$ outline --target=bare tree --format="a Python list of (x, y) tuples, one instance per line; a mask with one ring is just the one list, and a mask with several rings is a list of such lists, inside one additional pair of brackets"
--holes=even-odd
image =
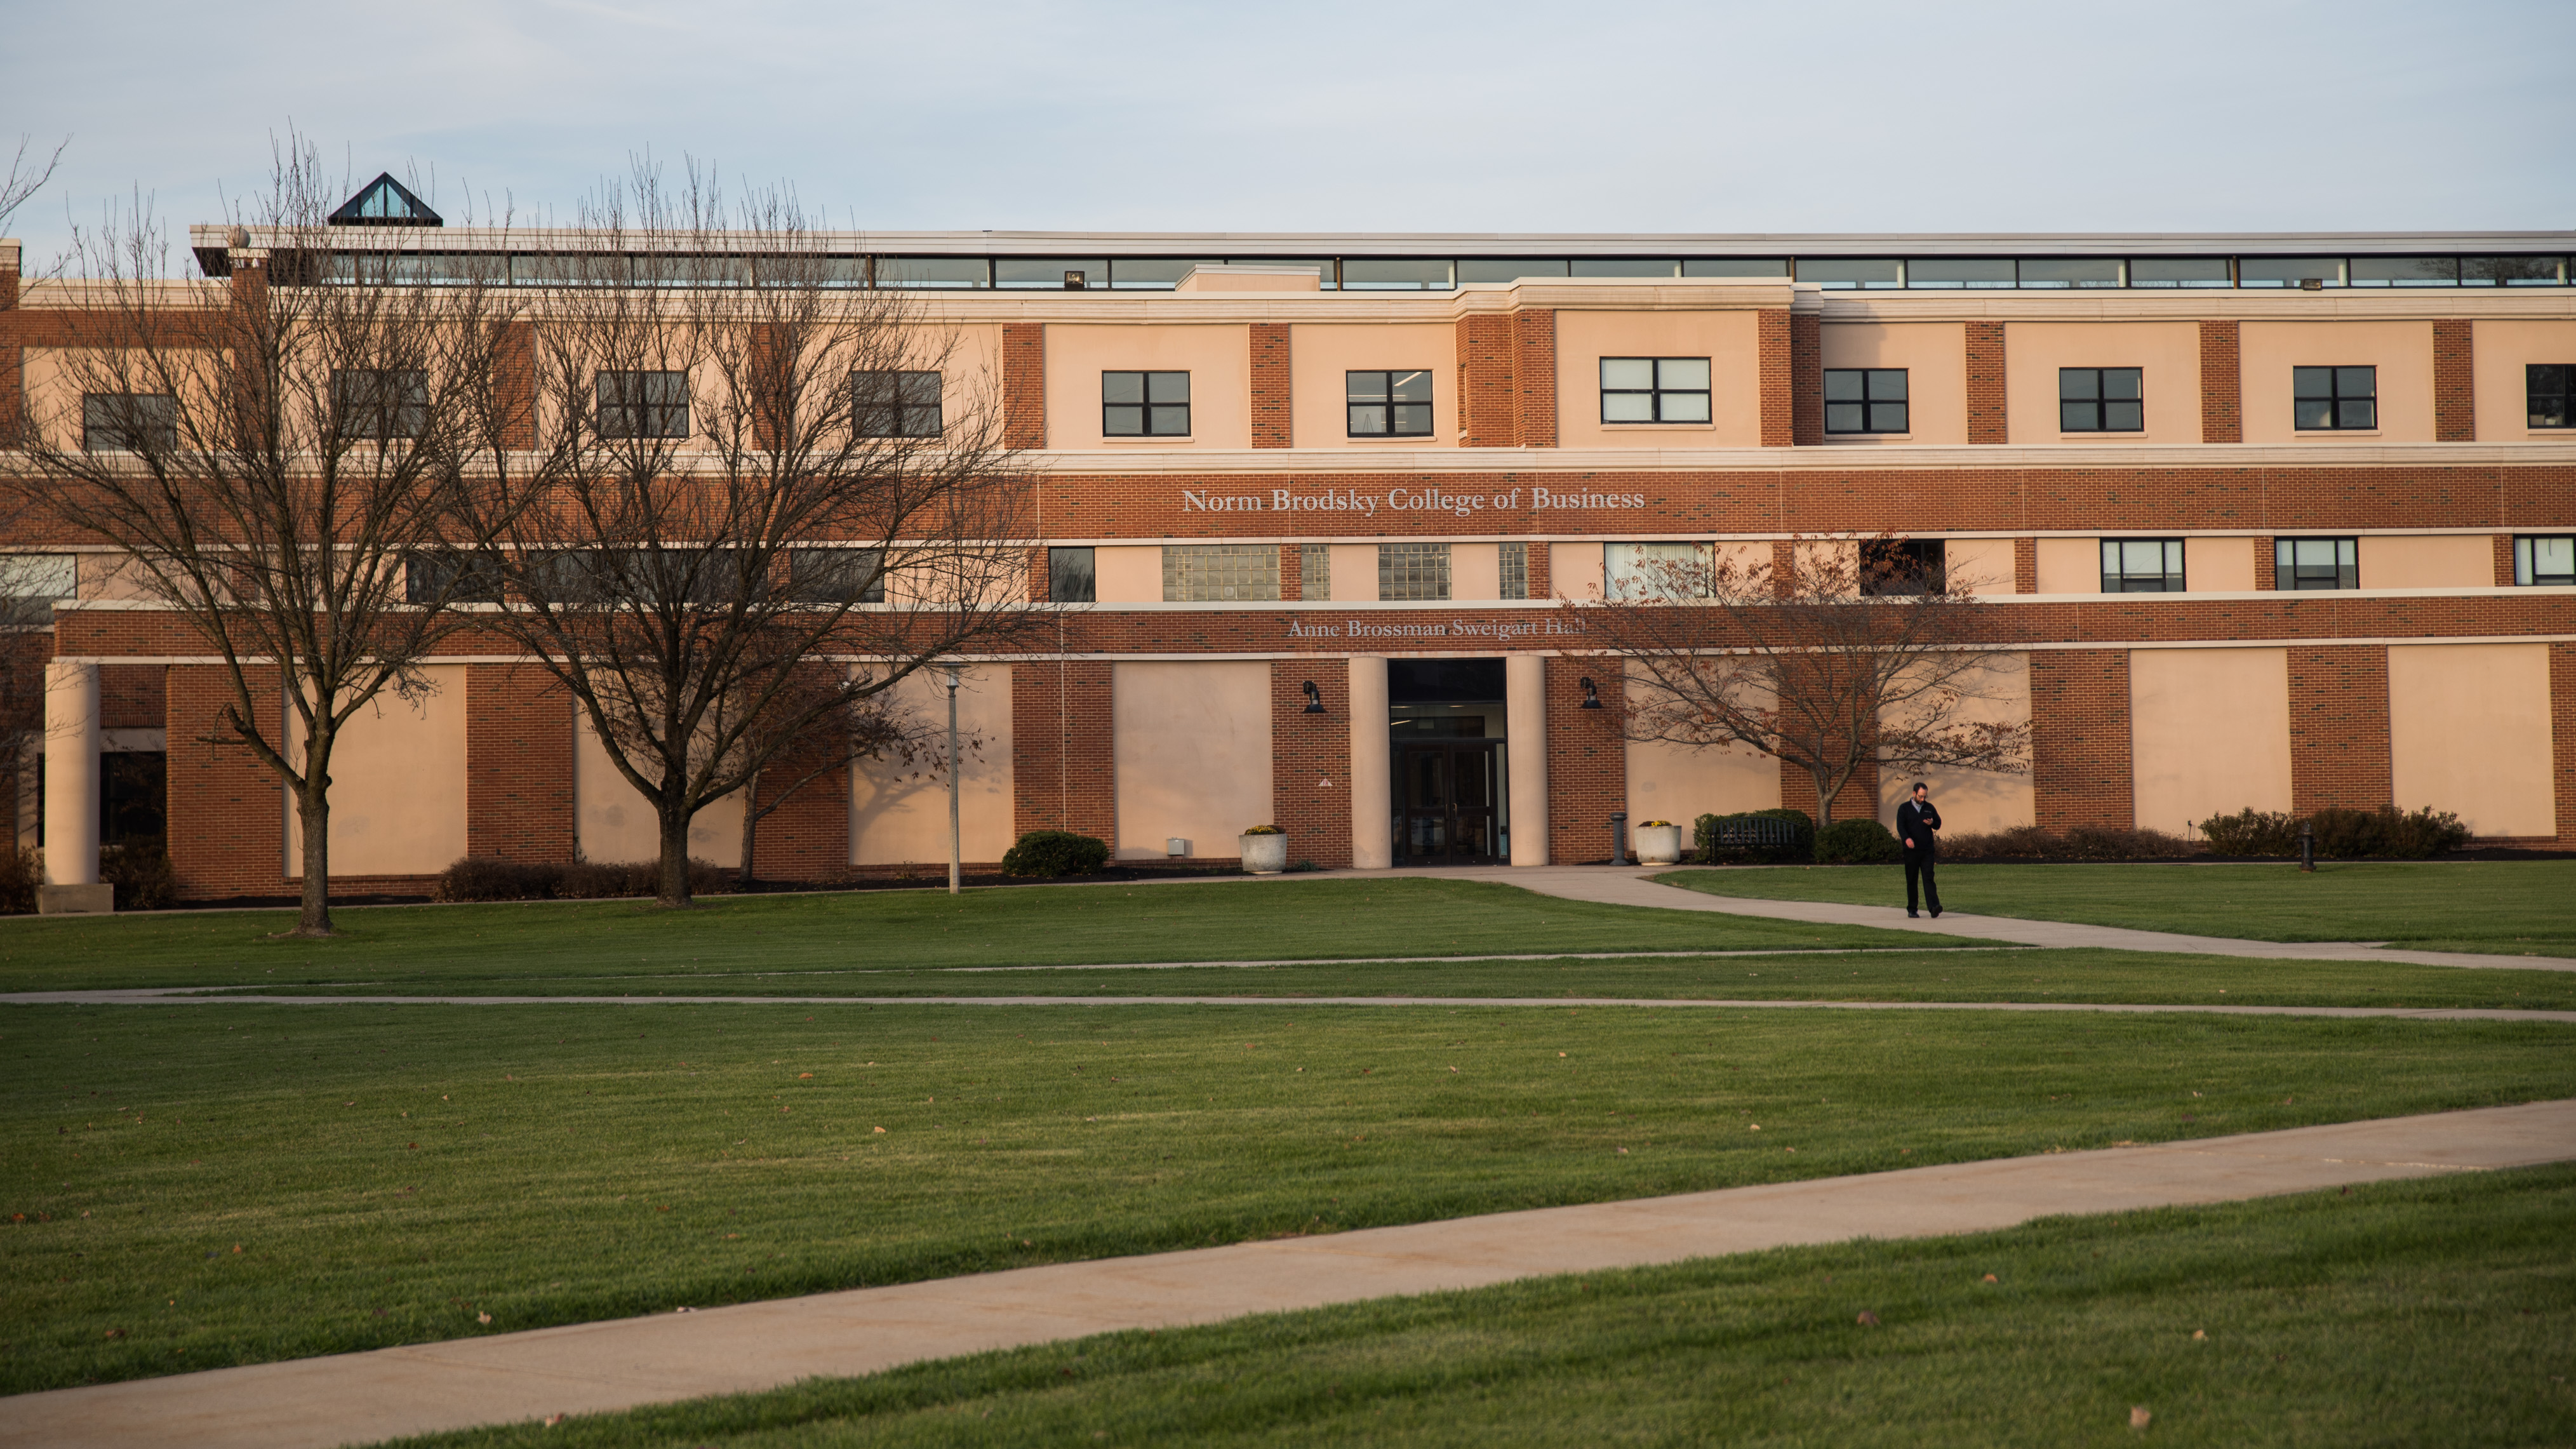
[(0, 177), (0, 227), (5, 227), (9, 217), (49, 181), (69, 144), (68, 137), (40, 159), (30, 153), (35, 140), (31, 134), (23, 134), (4, 177)]
[(1684, 546), (1639, 560), (1611, 580), (1600, 598), (1574, 603), (1601, 652), (1622, 660), (1633, 691), (1622, 719), (1626, 737), (1697, 747), (1734, 747), (1772, 756), (1811, 775), (1819, 804), (1820, 825), (1832, 823), (1832, 800), (1863, 764), (2023, 773), (2029, 768), (2029, 726), (1978, 719), (1977, 703), (1992, 697), (2001, 656), (1990, 616), (1973, 591), (1981, 581), (1949, 577), (1887, 538), (1811, 537), (1775, 546)]
[(902, 293), (865, 288), (852, 260), (832, 258), (791, 197), (772, 191), (729, 214), (713, 182), (692, 166), (677, 187), (642, 162), (588, 205), (566, 249), (541, 258), (547, 282), (527, 361), (542, 430), (531, 465), (466, 498), (457, 533), (472, 540), (471, 569), (507, 601), (490, 619), (567, 688), (624, 778), (657, 814), (661, 904), (689, 904), (688, 837), (692, 818), (929, 661), (1012, 638), (1030, 618), (1018, 464), (1003, 440), (997, 386), (950, 329)]
[[(943, 779), (948, 768), (943, 734), (888, 690), (852, 697), (835, 665), (812, 665), (801, 671), (761, 721), (752, 722), (737, 747), (745, 757), (765, 761), (750, 772), (742, 789), (745, 810), (737, 889), (757, 879), (759, 825), (791, 801), (850, 770), (872, 767), (880, 772), (911, 779)], [(783, 724), (796, 729), (794, 737), (776, 742), (769, 737)], [(960, 741), (963, 752), (979, 752), (981, 742), (970, 735)]]
[(387, 692), (413, 699), (431, 687), (418, 662), (465, 620), (447, 608), (461, 584), (454, 572), (405, 566), (433, 542), (462, 478), (491, 471), (473, 460), (489, 419), (488, 377), (511, 303), (506, 291), (461, 274), (442, 287), (379, 285), (370, 249), (326, 223), (340, 193), (311, 147), (291, 135), (277, 150), (267, 193), (234, 214), (234, 238), (258, 237), (263, 251), (243, 250), (230, 285), (172, 282), (166, 238), (142, 207), (76, 239), (61, 312), (67, 340), (20, 430), (31, 471), (5, 484), (73, 537), (115, 546), (134, 585), (172, 612), (220, 659), (231, 694), (212, 742), (245, 747), (291, 791), (302, 836), (302, 907), (296, 935), (328, 935), (329, 793), (334, 752), (345, 723)]

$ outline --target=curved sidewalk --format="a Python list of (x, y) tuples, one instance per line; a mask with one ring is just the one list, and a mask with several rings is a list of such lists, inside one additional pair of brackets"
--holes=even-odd
[(1386, 1296), (1478, 1287), (1531, 1276), (1642, 1266), (1785, 1246), (1992, 1231), (2039, 1217), (2221, 1202), (2352, 1184), (2576, 1160), (2576, 1102), (2559, 1101), (2181, 1142), (1970, 1163), (1534, 1211), (1021, 1270), (25, 1395), (0, 1405), (0, 1446), (190, 1445), (208, 1449), (315, 1449), (405, 1435), (772, 1388), (810, 1377), (866, 1374), (913, 1362), (1129, 1329), (1175, 1327)]

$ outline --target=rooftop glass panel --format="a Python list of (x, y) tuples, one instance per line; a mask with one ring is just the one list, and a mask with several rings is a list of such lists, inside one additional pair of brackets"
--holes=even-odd
[(1324, 290), (1336, 290), (1336, 269), (1334, 260), (1330, 258), (1237, 257), (1229, 259), (1229, 265), (1253, 265), (1269, 267), (1315, 268), (1319, 275), (1319, 287)]
[(2456, 286), (2458, 282), (2458, 258), (2444, 257), (2354, 257), (2349, 260), (2349, 284), (2358, 287), (2418, 286)]
[(1672, 278), (1678, 274), (1678, 262), (1669, 259), (1573, 258), (1570, 263), (1572, 276), (1599, 278)]
[(2343, 261), (2339, 258), (2299, 257), (2247, 257), (2239, 259), (2239, 285), (2245, 287), (2300, 287), (2312, 282), (2328, 287), (2342, 286), (2344, 278)]
[(1785, 279), (1791, 274), (1786, 258), (1696, 258), (1683, 260), (1682, 275), (1688, 278), (1754, 278)]
[(1110, 265), (1110, 279), (1112, 287), (1125, 289), (1146, 288), (1171, 289), (1195, 267), (1222, 265), (1216, 258), (1157, 258), (1113, 259)]
[(1795, 275), (1798, 281), (1819, 283), (1830, 289), (1865, 288), (1895, 288), (1903, 285), (1902, 263), (1895, 259), (1803, 258), (1797, 260)]
[(2559, 284), (2566, 276), (2559, 256), (2470, 256), (2461, 259), (2461, 274), (2464, 285), (2495, 285), (2518, 286)]
[(983, 257), (880, 257), (876, 259), (875, 280), (878, 287), (950, 289), (981, 289), (990, 286), (989, 262)]
[(1109, 263), (1104, 259), (1077, 259), (1002, 257), (994, 259), (994, 286), (1007, 289), (1048, 289), (1105, 288), (1110, 285)]
[(2228, 261), (2222, 257), (2187, 258), (2173, 257), (2131, 258), (2128, 264), (2130, 286), (2145, 288), (2202, 288), (2231, 286)]
[(2015, 284), (2015, 263), (2012, 259), (1946, 258), (1914, 258), (1905, 263), (1906, 285), (1911, 288), (2012, 288)]
[(1461, 258), (1457, 263), (1456, 275), (1459, 283), (1511, 282), (1526, 278), (1561, 278), (1569, 275), (1568, 262), (1561, 258)]
[(1344, 258), (1341, 265), (1341, 285), (1343, 290), (1446, 290), (1453, 286), (1451, 261), (1444, 259)]
[(2117, 287), (2122, 285), (2122, 263), (2116, 258), (2050, 258), (2022, 258), (2018, 264), (2018, 285), (2023, 288), (2062, 288)]

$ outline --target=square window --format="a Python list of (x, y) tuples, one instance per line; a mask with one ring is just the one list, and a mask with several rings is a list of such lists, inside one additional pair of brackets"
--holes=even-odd
[(1429, 437), (1432, 433), (1432, 376), (1428, 370), (1404, 371), (1354, 371), (1346, 373), (1347, 421), (1348, 436)]
[(119, 451), (162, 454), (176, 450), (175, 402), (171, 395), (127, 393), (90, 393), (83, 397), (83, 450), (92, 452)]
[(2514, 540), (2515, 584), (2522, 586), (2576, 586), (2576, 535), (2547, 535), (2543, 536), (2517, 536)]
[(2060, 368), (2061, 432), (2143, 431), (2142, 368)]
[(2184, 540), (2176, 539), (2104, 539), (2101, 544), (2102, 562), (2102, 592), (2184, 592)]
[(1383, 601), (1444, 601), (1451, 597), (1451, 547), (1445, 543), (1397, 543), (1378, 546), (1379, 599)]
[(935, 371), (861, 371), (852, 373), (853, 407), (858, 435), (865, 438), (939, 437), (943, 430), (942, 375)]
[(1868, 596), (1896, 596), (1940, 593), (1946, 589), (1946, 541), (1938, 539), (1865, 540), (1861, 546), (1861, 592)]
[(1825, 431), (1829, 434), (1901, 434), (1909, 431), (1907, 373), (1906, 369), (1826, 369), (1823, 375), (1826, 406)]
[(600, 371), (595, 377), (599, 433), (606, 438), (684, 438), (690, 435), (688, 374), (677, 371)]
[(419, 370), (335, 369), (332, 374), (333, 428), (341, 438), (409, 439), (421, 436), (427, 416), (426, 372)]
[(2376, 427), (2375, 366), (2305, 366), (2293, 368), (2294, 426), (2301, 430), (2368, 430)]
[(2565, 429), (2576, 426), (2576, 385), (2576, 364), (2532, 364), (2526, 366), (2527, 426), (2533, 429)]
[(1048, 551), (1048, 600), (1060, 603), (1096, 603), (1096, 558), (1094, 549), (1089, 547), (1051, 547)]
[(1711, 367), (1708, 358), (1600, 358), (1601, 420), (1606, 423), (1701, 423), (1710, 420)]
[(2276, 588), (2280, 591), (2358, 589), (2357, 538), (2276, 538)]
[(1110, 437), (1187, 437), (1190, 433), (1190, 374), (1186, 372), (1106, 372), (1102, 374), (1103, 434)]

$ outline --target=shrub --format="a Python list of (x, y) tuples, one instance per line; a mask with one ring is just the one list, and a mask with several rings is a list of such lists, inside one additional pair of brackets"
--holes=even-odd
[(2390, 817), (2387, 827), (2388, 853), (2403, 858), (2424, 858), (2463, 847), (2469, 839), (2470, 831), (2453, 812), (2437, 812), (2428, 806), (2409, 813), (2399, 813), (2392, 807), (2385, 807)]
[(117, 911), (168, 909), (176, 899), (175, 875), (162, 836), (139, 838), (101, 850), (100, 880), (114, 886), (113, 903)]
[(2318, 858), (2349, 859), (2376, 856), (2419, 859), (2462, 847), (2470, 834), (2455, 814), (2426, 808), (2403, 813), (2391, 804), (2368, 811), (2338, 807), (2321, 810), (2304, 821), (2288, 813), (2248, 810), (2195, 823), (2213, 851), (2227, 855), (2296, 856), (2303, 822), (2312, 829)]
[(1239, 833), (1244, 836), (1256, 836), (1277, 835), (1287, 833), (1283, 828), (1273, 824), (1265, 824), (1248, 827)]
[(2298, 820), (2285, 812), (2262, 812), (2249, 807), (2233, 815), (2213, 817), (2193, 824), (2216, 854), (2236, 856), (2285, 855), (2297, 853)]
[[(1735, 863), (1758, 863), (1765, 864), (1804, 861), (1813, 857), (1815, 830), (1811, 817), (1799, 809), (1773, 808), (1725, 815), (1703, 814), (1694, 822), (1694, 841), (1697, 859), (1706, 864)], [(1790, 825), (1795, 833), (1793, 843), (1772, 847), (1719, 846), (1716, 839), (1722, 823), (1756, 820), (1777, 820)]]
[(470, 856), (457, 859), (439, 875), (433, 886), (433, 899), (449, 902), (551, 899), (557, 892), (565, 867), (552, 862), (521, 862)]
[[(660, 878), (660, 863), (656, 860), (602, 863), (578, 861), (564, 865), (554, 894), (563, 899), (589, 899), (651, 897), (657, 895)], [(693, 858), (687, 863), (691, 895), (724, 894), (729, 888), (729, 880), (713, 862)]]
[(1814, 857), (1818, 863), (1883, 863), (1900, 860), (1901, 850), (1896, 839), (1885, 826), (1873, 819), (1854, 819), (1837, 822), (1816, 832), (1814, 838)]
[(1006, 875), (1045, 878), (1095, 874), (1106, 864), (1110, 853), (1108, 844), (1096, 838), (1066, 831), (1042, 830), (1026, 833), (1005, 853), (1002, 863)]
[(31, 914), (37, 910), (37, 886), (42, 881), (41, 852), (30, 850), (0, 850), (0, 914)]
[[(651, 897), (658, 892), (659, 862), (522, 862), (467, 856), (452, 863), (437, 879), (432, 894), (440, 901), (490, 901)], [(688, 867), (692, 895), (725, 894), (731, 883), (719, 867), (708, 861), (692, 858)]]
[(1993, 833), (1963, 833), (1940, 838), (1940, 857), (1947, 862), (2129, 860), (2182, 858), (2197, 850), (2191, 841), (2161, 831), (2076, 827), (2061, 835), (2033, 826), (2021, 826)]

